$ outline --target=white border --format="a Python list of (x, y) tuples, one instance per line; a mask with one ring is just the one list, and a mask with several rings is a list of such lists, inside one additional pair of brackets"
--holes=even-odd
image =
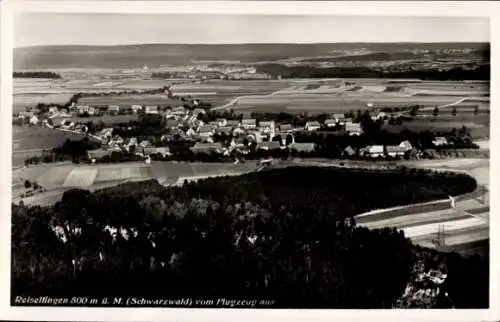
[[(287, 15), (366, 15), (389, 16), (444, 16), (490, 17), (491, 27), (490, 35), (492, 64), (491, 93), (491, 124), (499, 124), (500, 113), (497, 109), (500, 101), (499, 93), (500, 83), (499, 66), (497, 61), (500, 57), (500, 49), (498, 45), (498, 37), (500, 30), (500, 3), (465, 1), (430, 1), (420, 2), (410, 1), (392, 2), (339, 1), (331, 2), (309, 1), (299, 2), (277, 1), (170, 1), (166, 2), (152, 1), (9, 1), (1, 2), (1, 95), (0, 116), (1, 126), (0, 136), (4, 152), (1, 159), (0, 176), (7, 184), (1, 185), (0, 202), (0, 320), (58, 321), (93, 321), (100, 320), (119, 321), (172, 321), (176, 320), (231, 321), (254, 321), (260, 319), (286, 319), (292, 321), (312, 320), (317, 321), (376, 319), (384, 321), (491, 321), (500, 320), (498, 308), (500, 301), (498, 294), (500, 288), (498, 259), (492, 255), (490, 259), (490, 310), (289, 310), (274, 309), (270, 310), (163, 309), (121, 308), (30, 308), (10, 307), (10, 256), (11, 148), (12, 136), (10, 123), (12, 100), (12, 58), (13, 12), (112, 13), (185, 13)], [(492, 196), (499, 196), (498, 183), (500, 163), (493, 160), (499, 160), (498, 143), (492, 143), (500, 141), (500, 127), (492, 127), (490, 141), (491, 157), (490, 168), (491, 182), (490, 187)], [(499, 224), (495, 217), (498, 207), (496, 198), (491, 198), (490, 242), (491, 254), (498, 254)]]

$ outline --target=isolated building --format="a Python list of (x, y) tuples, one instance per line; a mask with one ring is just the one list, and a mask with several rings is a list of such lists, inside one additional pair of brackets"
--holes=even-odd
[(350, 135), (361, 135), (363, 132), (362, 128), (360, 123), (356, 123), (348, 122), (346, 123), (345, 124), (345, 131)]
[(158, 106), (154, 105), (150, 105), (145, 107), (145, 114), (159, 114)]
[(194, 153), (208, 153), (206, 154), (215, 153), (222, 153), (223, 149), (222, 150), (222, 145), (219, 143), (205, 143), (197, 142), (192, 148), (191, 146), (191, 151)]
[(337, 121), (334, 119), (326, 119), (324, 123), (327, 128), (331, 128), (336, 126), (337, 125)]
[(242, 127), (246, 129), (255, 129), (256, 127), (256, 119), (243, 119), (242, 122)]
[(311, 143), (305, 142), (307, 143), (293, 143), (289, 145), (290, 150), (294, 150), (298, 152), (311, 152), (315, 151), (316, 145), (315, 143)]
[(120, 110), (120, 106), (118, 105), (109, 105), (107, 110), (110, 114), (114, 114), (114, 115), (118, 114)]
[(320, 123), (317, 121), (310, 121), (306, 123), (305, 128), (308, 131), (315, 131), (320, 129)]

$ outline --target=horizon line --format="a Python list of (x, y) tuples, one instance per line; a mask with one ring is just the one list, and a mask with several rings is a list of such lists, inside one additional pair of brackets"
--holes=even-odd
[(236, 42), (232, 43), (227, 42), (215, 43), (160, 43), (162, 42), (154, 43), (134, 43), (112, 44), (107, 45), (93, 44), (51, 44), (41, 45), (15, 46), (12, 49), (38, 48), (43, 47), (115, 47), (124, 46), (157, 45), (177, 45), (200, 46), (212, 46), (235, 45), (320, 45), (343, 44), (491, 44), (491, 41), (429, 41), (425, 42), (401, 41), (394, 42), (374, 41), (357, 41), (347, 42), (343, 41), (343, 42), (284, 42), (283, 43), (279, 42), (244, 42), (240, 43)]

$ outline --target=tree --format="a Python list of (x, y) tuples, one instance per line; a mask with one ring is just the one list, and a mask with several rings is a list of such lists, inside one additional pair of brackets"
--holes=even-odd
[(479, 111), (479, 107), (476, 105), (474, 108), (474, 115), (478, 115)]
[(433, 114), (434, 117), (437, 117), (439, 113), (439, 109), (436, 105), (436, 107), (434, 107)]
[(456, 107), (453, 107), (451, 112), (452, 116), (456, 116), (457, 115), (457, 111)]
[(30, 186), (32, 186), (30, 181), (29, 180), (25, 180), (24, 185), (25, 188), (28, 189), (32, 187)]

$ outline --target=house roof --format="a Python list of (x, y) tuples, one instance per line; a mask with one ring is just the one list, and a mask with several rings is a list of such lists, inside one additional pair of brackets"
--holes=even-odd
[(344, 151), (346, 154), (351, 155), (353, 155), (357, 152), (350, 146), (349, 146), (345, 148)]
[(256, 124), (256, 119), (243, 119), (242, 122), (242, 124)]
[(280, 143), (276, 141), (268, 141), (266, 142), (261, 142), (258, 146), (259, 149), (270, 149), (268, 150), (275, 149), (279, 149), (280, 147)]
[(261, 121), (260, 123), (259, 121), (259, 126), (273, 126), (275, 125), (275, 121)]
[(409, 150), (406, 147), (402, 146), (386, 146), (386, 150), (388, 153), (401, 152), (405, 152)]
[(146, 154), (164, 153), (169, 153), (170, 151), (171, 150), (167, 147), (146, 147), (143, 149), (143, 153)]
[(218, 142), (214, 143), (206, 143), (198, 142), (190, 149), (195, 150), (199, 150), (197, 151), (205, 150), (207, 151), (218, 150), (222, 149), (222, 145)]
[(317, 121), (308, 121), (307, 123), (306, 121), (306, 126), (320, 126), (320, 123)]
[(233, 128), (230, 126), (227, 126), (223, 127), (219, 127), (217, 130), (217, 132), (230, 133), (232, 132)]
[(334, 119), (327, 119), (323, 122), (326, 124), (335, 124), (338, 122)]
[(314, 150), (316, 146), (316, 144), (314, 143), (294, 143), (289, 147), (293, 150), (295, 150), (301, 152), (309, 152)]
[(105, 150), (101, 149), (97, 149), (95, 150), (89, 150), (88, 153), (89, 157), (94, 158), (101, 158), (103, 157), (111, 154), (110, 151)]
[(293, 128), (292, 124), (280, 124), (279, 126), (280, 130), (291, 130)]
[(199, 133), (206, 133), (213, 132), (213, 130), (211, 126), (203, 125), (205, 126), (201, 126), (199, 129)]

